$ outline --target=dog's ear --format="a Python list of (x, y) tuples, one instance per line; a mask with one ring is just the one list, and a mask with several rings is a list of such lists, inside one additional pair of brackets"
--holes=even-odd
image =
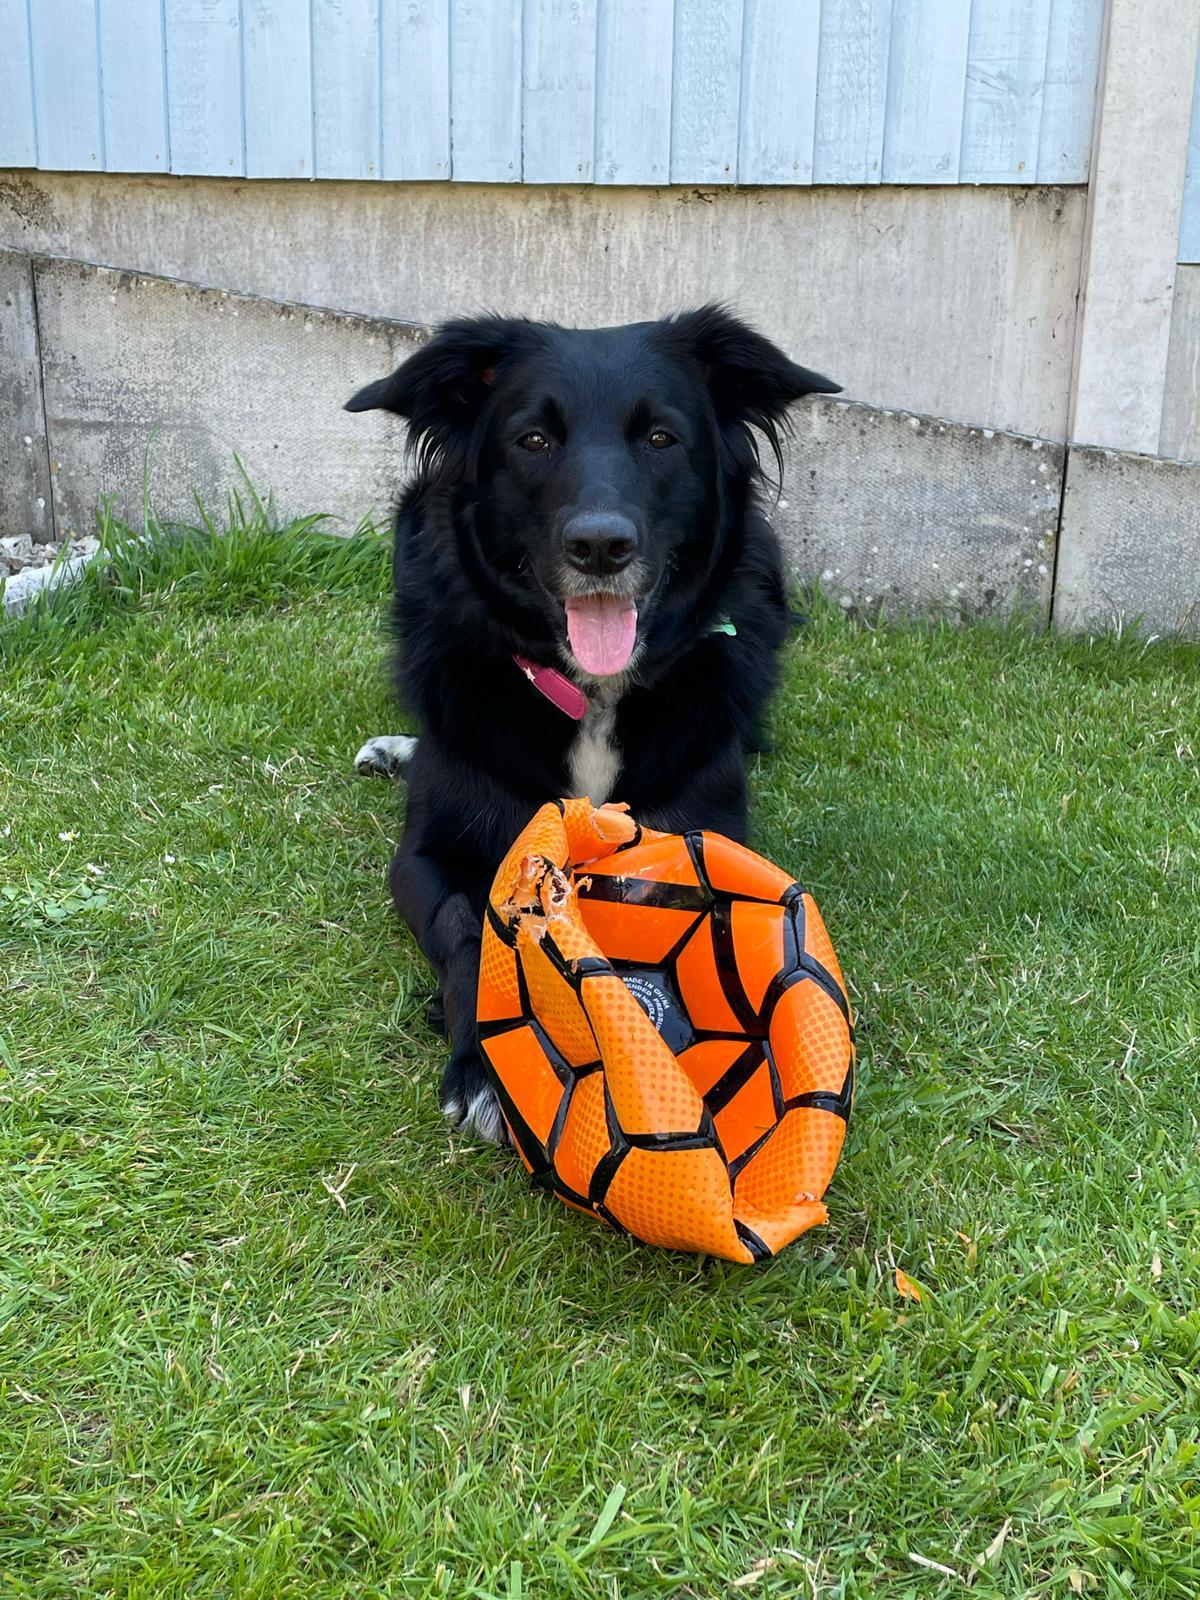
[(784, 420), (788, 406), (806, 395), (840, 393), (840, 385), (794, 362), (784, 352), (721, 305), (711, 305), (675, 316), (665, 327), (670, 340), (685, 349), (700, 364), (720, 421), (751, 423), (769, 432)]
[(469, 430), (484, 403), (500, 363), (516, 341), (522, 325), (504, 318), (482, 318), (457, 320), (443, 325), (426, 344), (389, 376), (364, 386), (344, 406), (350, 413), (382, 408), (406, 418), (414, 436), (428, 435), (444, 444), (451, 435)]

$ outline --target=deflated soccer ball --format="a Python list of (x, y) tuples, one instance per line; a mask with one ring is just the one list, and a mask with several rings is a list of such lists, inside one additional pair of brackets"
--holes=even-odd
[(478, 1007), (480, 1044), (516, 1148), (534, 1178), (568, 1204), (652, 1244), (750, 1262), (768, 1257), (828, 1215), (822, 1199), (841, 1151), (853, 1095), (855, 1051), (851, 1008), (835, 953), (813, 899), (776, 866), (719, 834), (668, 835), (640, 829), (623, 808), (570, 799), (542, 807), (515, 843), (493, 883), (483, 937)]

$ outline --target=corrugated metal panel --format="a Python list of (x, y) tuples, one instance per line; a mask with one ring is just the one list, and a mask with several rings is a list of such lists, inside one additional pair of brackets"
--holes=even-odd
[(1200, 264), (1200, 56), (1198, 58), (1187, 171), (1185, 186), (1180, 242), (1180, 261), (1189, 264)]
[(658, 184), (1084, 182), (1087, 176), (1104, 0), (31, 0), (0, 0), (0, 164), (252, 176)]

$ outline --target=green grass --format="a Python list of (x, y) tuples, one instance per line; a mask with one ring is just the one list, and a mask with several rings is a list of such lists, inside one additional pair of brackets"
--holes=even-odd
[[(346, 775), (361, 736), (393, 725), (381, 673), (385, 548), (272, 530), (258, 513), (236, 538), (190, 535), (118, 559), (53, 607), (0, 631), (0, 1160), (0, 1593), (33, 1596), (797, 1596), (1194, 1596), (1200, 1586), (1200, 1264), (1197, 1081), (1200, 1064), (1200, 658), (1179, 645), (1048, 640), (1018, 629), (869, 631), (822, 611), (793, 652), (776, 719), (777, 752), (757, 770), (758, 844), (815, 890), (856, 992), (863, 1062), (861, 1097), (829, 1199), (832, 1219), (765, 1268), (741, 1268), (639, 1248), (532, 1192), (511, 1154), (447, 1139), (435, 1102), (440, 1048), (421, 1018), (429, 974), (388, 911), (384, 876), (399, 814), (388, 788)], [(922, 1285), (920, 1304), (897, 1297), (896, 1267)]]

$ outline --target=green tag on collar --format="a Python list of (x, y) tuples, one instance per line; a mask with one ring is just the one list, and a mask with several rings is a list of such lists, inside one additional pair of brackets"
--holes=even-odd
[(733, 637), (737, 637), (737, 628), (730, 618), (726, 617), (722, 617), (711, 627), (710, 632), (716, 634), (724, 634)]

